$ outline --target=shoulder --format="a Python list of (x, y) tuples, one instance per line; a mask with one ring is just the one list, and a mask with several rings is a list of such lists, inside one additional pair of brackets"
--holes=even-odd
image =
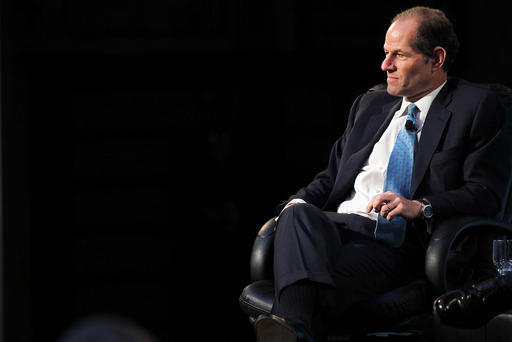
[(359, 95), (353, 104), (348, 119), (348, 127), (352, 126), (358, 121), (364, 121), (369, 120), (373, 116), (383, 114), (388, 112), (392, 107), (400, 102), (402, 98), (390, 95), (387, 92), (385, 84), (377, 88), (373, 87), (366, 92)]
[(360, 95), (357, 101), (359, 102), (360, 106), (367, 107), (382, 107), (387, 105), (391, 105), (396, 103), (402, 99), (401, 97), (393, 96), (388, 93), (386, 89), (386, 83), (380, 84), (371, 88), (366, 92)]
[(477, 108), (484, 104), (488, 104), (492, 103), (499, 106), (504, 106), (504, 101), (510, 100), (512, 92), (508, 87), (498, 84), (490, 84), (470, 82), (466, 80), (458, 78), (450, 78), (446, 86), (446, 91), (439, 94), (440, 100), (449, 103), (449, 107), (464, 108), (468, 109), (473, 108)]
[(449, 92), (451, 92), (454, 96), (478, 99), (489, 96), (495, 96), (499, 97), (502, 96), (510, 96), (512, 92), (509, 88), (505, 86), (500, 84), (480, 83), (471, 82), (460, 78), (449, 78), (447, 86)]
[(505, 126), (509, 127), (512, 123), (512, 91), (506, 86), (495, 84), (485, 84), (469, 82), (464, 80), (458, 80), (452, 90), (451, 98), (448, 96), (446, 108), (457, 120), (452, 120), (455, 127), (461, 127), (465, 125), (468, 127), (472, 127), (470, 131), (473, 136), (493, 136)]

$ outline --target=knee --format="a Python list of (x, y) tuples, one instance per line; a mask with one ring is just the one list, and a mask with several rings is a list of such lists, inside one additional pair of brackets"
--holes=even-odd
[(284, 210), (279, 219), (278, 228), (286, 226), (288, 229), (305, 231), (309, 231), (315, 227), (322, 226), (328, 223), (328, 219), (322, 211), (314, 205), (307, 203), (298, 203)]
[(291, 249), (295, 246), (302, 249), (306, 249), (312, 251), (321, 249), (330, 256), (340, 243), (338, 232), (334, 224), (322, 210), (311, 204), (302, 203), (291, 206), (284, 211), (277, 224), (275, 239), (275, 245), (278, 248)]
[(314, 213), (316, 214), (316, 212), (320, 211), (318, 208), (313, 205), (309, 203), (298, 203), (291, 206), (284, 210), (281, 214), (280, 219), (283, 218), (283, 219), (292, 217), (295, 218), (299, 218), (308, 217)]

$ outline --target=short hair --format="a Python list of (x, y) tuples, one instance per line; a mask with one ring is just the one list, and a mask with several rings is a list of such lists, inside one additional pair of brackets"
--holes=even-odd
[(411, 47), (422, 53), (424, 55), (429, 58), (433, 58), (433, 51), (436, 46), (440, 46), (446, 50), (446, 59), (443, 65), (443, 70), (448, 71), (455, 59), (459, 46), (459, 42), (451, 22), (447, 17), (444, 12), (440, 10), (422, 6), (418, 6), (406, 10), (398, 14), (392, 19), (391, 24), (399, 20), (409, 18), (419, 18), (419, 24), (418, 31), (415, 39), (411, 42)]

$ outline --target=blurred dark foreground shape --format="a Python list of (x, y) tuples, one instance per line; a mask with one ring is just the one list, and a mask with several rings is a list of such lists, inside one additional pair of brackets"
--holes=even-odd
[(160, 342), (152, 334), (137, 324), (125, 318), (104, 315), (85, 317), (74, 324), (62, 334), (57, 342)]

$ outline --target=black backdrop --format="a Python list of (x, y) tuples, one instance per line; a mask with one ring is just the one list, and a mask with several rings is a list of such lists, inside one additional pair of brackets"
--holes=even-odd
[[(212, 337), (226, 341), (252, 340), (252, 330), (238, 306), (238, 295), (249, 279), (248, 262), (251, 242), (260, 226), (272, 216), (274, 206), (303, 185), (324, 166), (332, 143), (341, 134), (351, 103), (360, 92), (385, 79), (380, 67), (385, 30), (394, 13), (418, 3), (406, 1), (381, 4), (339, 1), (273, 1), (241, 2), (234, 0), (117, 1), (9, 0), (2, 1), (2, 90), (4, 305), (4, 337), (6, 341), (51, 341), (80, 318), (101, 312), (129, 317), (157, 335), (163, 341), (175, 340), (184, 332), (190, 341)], [(491, 1), (424, 1), (425, 5), (443, 8), (455, 24), (462, 46), (452, 74), (475, 81), (512, 85), (509, 64), (511, 29), (505, 10)]]

